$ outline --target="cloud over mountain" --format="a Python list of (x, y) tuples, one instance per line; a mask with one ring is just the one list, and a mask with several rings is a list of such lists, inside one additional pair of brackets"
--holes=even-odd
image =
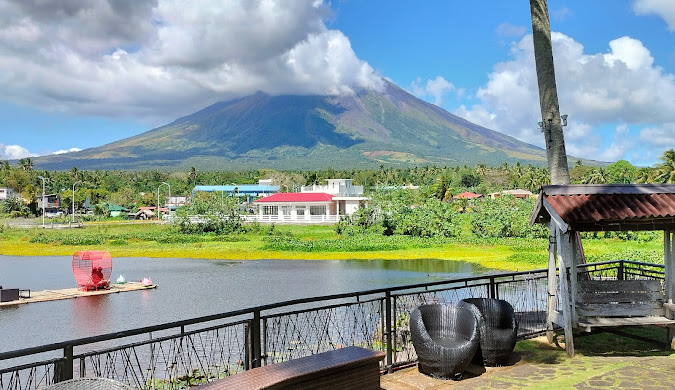
[(370, 66), (356, 56), (347, 37), (339, 31), (327, 29), (325, 22), (333, 16), (329, 5), (320, 0), (302, 0), (294, 1), (272, 0), (261, 2), (242, 0), (200, 2), (199, 6), (191, 6), (184, 0), (26, 0), (18, 1), (0, 0), (0, 86), (6, 98), (18, 103), (42, 106), (52, 110), (67, 110), (91, 115), (149, 117), (165, 119), (188, 113), (211, 102), (245, 95), (260, 90), (273, 94), (291, 93), (326, 94), (350, 93), (356, 88), (368, 87), (381, 88), (382, 82)]

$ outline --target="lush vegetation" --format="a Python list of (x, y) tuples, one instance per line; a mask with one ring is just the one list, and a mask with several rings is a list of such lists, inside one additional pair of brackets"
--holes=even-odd
[[(82, 171), (54, 172), (34, 171), (30, 159), (22, 159), (16, 168), (0, 163), (0, 186), (10, 186), (23, 195), (23, 200), (16, 198), (0, 203), (0, 213), (6, 217), (31, 217), (36, 215), (35, 201), (41, 190), (40, 175), (46, 178), (47, 192), (61, 192), (63, 204), (67, 206), (72, 200), (72, 184), (76, 183), (75, 202), (80, 205), (88, 197), (92, 204), (105, 200), (131, 208), (157, 204), (156, 188), (164, 182), (171, 184), (172, 194), (185, 195), (196, 184), (252, 183), (261, 178), (272, 178), (287, 192), (302, 185), (322, 182), (326, 178), (347, 177), (366, 187), (371, 200), (368, 206), (333, 226), (280, 226), (243, 223), (240, 217), (243, 205), (236, 199), (208, 194), (195, 194), (190, 205), (176, 211), (174, 223), (166, 225), (128, 223), (108, 218), (103, 214), (88, 217), (91, 221), (82, 229), (71, 229), (66, 232), (47, 230), (26, 230), (0, 225), (0, 254), (31, 255), (67, 255), (82, 249), (107, 249), (116, 256), (188, 257), (242, 259), (278, 258), (282, 259), (309, 258), (346, 259), (430, 258), (470, 261), (492, 268), (515, 269), (537, 268), (546, 266), (547, 232), (543, 226), (529, 226), (528, 217), (534, 201), (505, 197), (490, 199), (450, 201), (451, 196), (467, 190), (482, 194), (507, 188), (523, 187), (533, 189), (546, 182), (547, 173), (544, 168), (516, 165), (491, 168), (485, 166), (442, 168), (431, 166), (402, 169), (381, 168), (377, 170), (352, 171), (280, 172), (266, 170), (239, 172), (162, 172)], [(620, 258), (657, 262), (662, 258), (662, 237), (654, 233), (621, 232), (583, 235), (588, 261), (600, 261)], [(571, 170), (575, 182), (633, 182), (640, 181), (672, 182), (675, 178), (675, 152), (668, 150), (662, 157), (663, 163), (651, 168), (636, 168), (622, 160), (605, 168), (577, 165)], [(410, 184), (419, 185), (416, 189), (401, 187)]]
[[(450, 200), (452, 196), (465, 191), (470, 191), (483, 194), (514, 188), (523, 188), (535, 192), (543, 185), (548, 183), (549, 174), (546, 168), (517, 163), (513, 165), (505, 164), (495, 168), (480, 164), (473, 167), (449, 167), (427, 166), (404, 168), (390, 168), (383, 165), (378, 170), (342, 170), (328, 169), (320, 171), (281, 171), (265, 170), (218, 172), (214, 171), (199, 171), (193, 167), (188, 172), (142, 171), (84, 171), (73, 168), (69, 171), (47, 171), (35, 170), (31, 158), (23, 158), (13, 167), (6, 161), (0, 161), (0, 187), (11, 187), (24, 201), (17, 200), (0, 202), (0, 216), (11, 217), (30, 217), (38, 215), (37, 200), (42, 194), (42, 181), (39, 176), (45, 177), (45, 192), (61, 194), (61, 210), (67, 213), (70, 209), (74, 198), (76, 208), (81, 209), (88, 198), (91, 205), (108, 202), (134, 210), (141, 206), (154, 206), (165, 201), (169, 188), (161, 184), (169, 183), (172, 196), (188, 196), (195, 185), (242, 184), (256, 183), (260, 179), (272, 178), (282, 191), (292, 191), (302, 185), (320, 183), (329, 178), (352, 178), (356, 185), (362, 185), (368, 190), (392, 186), (416, 185), (420, 187), (421, 200), (414, 204), (422, 206), (427, 217), (434, 220), (442, 210), (437, 209), (431, 210), (425, 203), (426, 199)], [(675, 183), (675, 149), (669, 149), (660, 157), (661, 162), (652, 167), (636, 167), (623, 159), (606, 167), (585, 165), (579, 161), (570, 171), (572, 183)], [(405, 229), (405, 220), (399, 220), (397, 227)], [(455, 234), (448, 230), (447, 235)]]

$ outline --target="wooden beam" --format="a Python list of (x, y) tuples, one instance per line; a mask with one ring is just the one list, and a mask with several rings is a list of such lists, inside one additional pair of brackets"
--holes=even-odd
[[(664, 230), (664, 254), (665, 276), (665, 286), (666, 316), (671, 319), (675, 319), (675, 312), (670, 305), (675, 301), (675, 241), (674, 243), (675, 234), (670, 230)], [(671, 325), (668, 328), (667, 341), (671, 348), (671, 349), (675, 350), (675, 326)]]
[(548, 272), (548, 285), (547, 308), (547, 332), (546, 332), (549, 343), (553, 343), (555, 335), (553, 323), (563, 324), (562, 321), (558, 322), (556, 320), (556, 315), (560, 313), (555, 311), (557, 279), (556, 270), (557, 266), (556, 263), (557, 249), (556, 242), (557, 244), (556, 233), (557, 229), (553, 222), (549, 222), (550, 235), (549, 236), (549, 249)]
[(570, 261), (570, 300), (572, 317), (571, 319), (572, 327), (576, 329), (578, 322), (578, 316), (576, 308), (577, 306), (578, 278), (577, 278), (579, 259), (579, 249), (578, 251), (579, 244), (577, 241), (577, 235), (575, 231), (568, 231), (563, 234), (563, 239), (567, 240), (569, 243), (567, 250)]
[(564, 222), (560, 216), (557, 213), (550, 203), (544, 198), (541, 203), (548, 212), (551, 217), (551, 221), (553, 221), (558, 228), (563, 232), (568, 232), (569, 228), (568, 224)]
[(674, 261), (675, 254), (674, 241), (674, 232), (667, 230), (664, 233), (664, 255), (665, 277), (665, 296), (666, 302), (671, 303), (675, 300), (675, 259)]
[[(561, 293), (562, 310), (564, 322), (563, 326), (565, 337), (565, 342), (567, 354), (572, 358), (574, 355), (574, 350), (573, 335), (572, 320), (573, 316), (572, 311), (576, 309), (571, 304), (568, 280), (566, 268), (570, 265), (569, 250), (570, 246), (570, 242), (564, 238), (566, 237), (559, 229), (556, 234), (559, 258), (559, 269)], [(570, 272), (574, 274), (575, 269)]]

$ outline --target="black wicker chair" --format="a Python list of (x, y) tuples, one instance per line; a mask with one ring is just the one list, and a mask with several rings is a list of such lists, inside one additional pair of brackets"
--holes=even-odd
[(471, 310), (476, 318), (480, 335), (480, 347), (476, 355), (476, 359), (482, 359), (482, 363), (486, 366), (500, 366), (506, 364), (511, 353), (515, 347), (517, 335), (518, 326), (515, 314), (511, 305), (505, 300), (489, 298), (468, 298), (460, 301), (458, 306)]
[(472, 312), (464, 308), (435, 304), (430, 305), (423, 305), (412, 311), (410, 319), (410, 330), (412, 342), (418, 357), (418, 368), (421, 373), (438, 378), (459, 380), (478, 349), (479, 339), (476, 320)]

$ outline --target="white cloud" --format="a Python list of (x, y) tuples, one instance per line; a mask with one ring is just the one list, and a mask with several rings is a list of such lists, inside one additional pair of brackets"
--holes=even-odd
[[(431, 97), (435, 100), (432, 102), (436, 105), (441, 105), (445, 94), (456, 90), (454, 85), (441, 76), (438, 76), (433, 79), (427, 79), (425, 84), (419, 76), (415, 81), (412, 82), (410, 87), (413, 94), (420, 98)], [(463, 90), (456, 92), (463, 93)]]
[(215, 101), (234, 98), (260, 90), (274, 94), (294, 93), (319, 94), (351, 93), (355, 89), (367, 87), (379, 88), (384, 84), (370, 66), (356, 56), (347, 37), (339, 31), (328, 29), (324, 22), (333, 16), (329, 4), (319, 0), (259, 0), (203, 1), (198, 6), (186, 0), (24, 0), (20, 1), (0, 0), (0, 87), (4, 99), (52, 110), (66, 110), (84, 114), (121, 117), (173, 119), (179, 115), (190, 113)]
[(633, 9), (636, 14), (643, 15), (655, 14), (664, 19), (668, 26), (668, 30), (675, 31), (675, 2), (671, 0), (636, 0), (633, 4)]
[(506, 37), (516, 37), (518, 38), (524, 35), (528, 31), (525, 26), (517, 26), (507, 22), (504, 22), (497, 26), (496, 30), (495, 30), (498, 35)]
[(675, 122), (664, 124), (658, 127), (646, 127), (641, 130), (639, 138), (642, 143), (645, 143), (663, 148), (669, 146), (671, 147), (675, 146)]
[[(556, 75), (561, 113), (570, 115), (569, 125), (565, 128), (567, 149), (570, 154), (593, 159), (606, 159), (644, 147), (636, 142), (620, 142), (616, 140), (603, 152), (600, 147), (594, 148), (592, 143), (600, 144), (601, 139), (595, 137), (592, 130), (600, 127), (620, 123), (630, 126), (660, 125), (675, 122), (675, 76), (654, 65), (654, 60), (649, 51), (640, 41), (629, 37), (623, 37), (610, 41), (608, 53), (586, 54), (582, 45), (566, 35), (554, 32), (552, 36)], [(536, 125), (541, 119), (531, 34), (512, 45), (510, 61), (496, 64), (489, 75), (487, 84), (477, 90), (476, 96), (481, 102), (469, 108), (462, 106), (455, 110), (456, 114), (476, 123), (505, 133), (527, 142), (542, 146), (544, 140)], [(665, 144), (649, 146), (663, 149)]]
[(5, 145), (0, 142), (0, 159), (11, 160), (38, 156), (35, 154), (30, 152), (25, 148), (19, 145)]
[(53, 154), (55, 155), (68, 153), (70, 152), (74, 152), (81, 151), (82, 149), (75, 147), (64, 150), (58, 150), (52, 153)]

